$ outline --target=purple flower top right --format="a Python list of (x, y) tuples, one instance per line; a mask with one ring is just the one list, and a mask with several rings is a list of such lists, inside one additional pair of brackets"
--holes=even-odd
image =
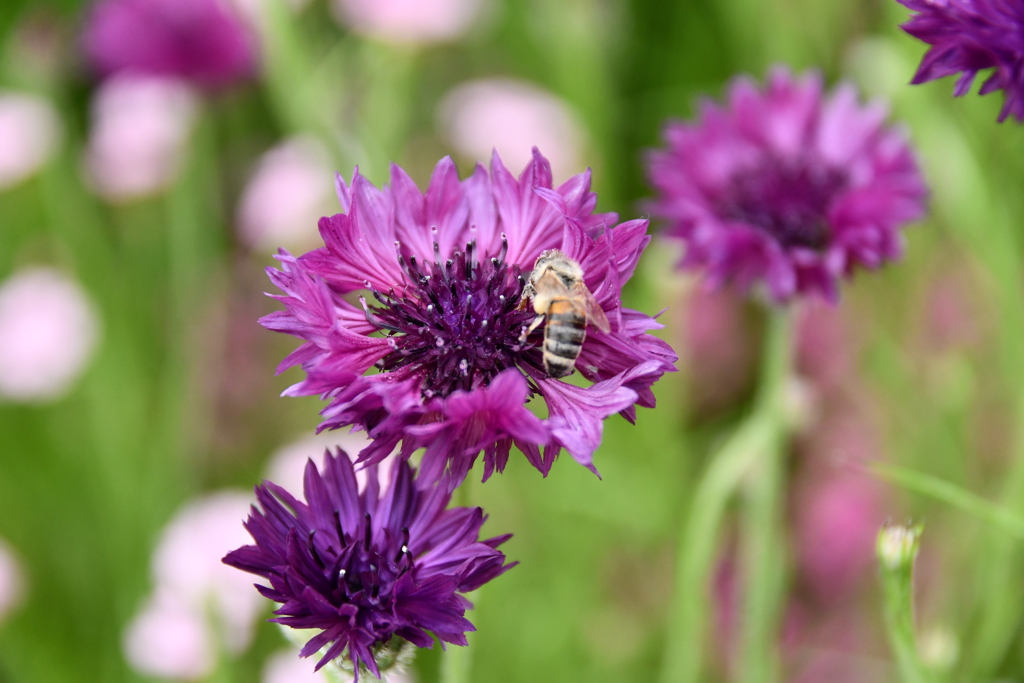
[(911, 83), (918, 84), (960, 73), (954, 92), (959, 98), (969, 92), (979, 71), (994, 69), (978, 91), (983, 95), (1002, 89), (1005, 95), (1004, 105), (999, 116), (1000, 123), (1010, 116), (1024, 123), (1024, 2), (1020, 0), (898, 0), (904, 5), (917, 13), (906, 23), (901, 26), (906, 32), (931, 46), (924, 57)]
[(783, 304), (800, 297), (818, 295), (833, 303), (839, 299), (839, 281), (861, 267), (874, 269), (901, 256), (903, 245), (902, 226), (923, 216), (928, 192), (904, 133), (885, 124), (888, 109), (881, 104), (860, 105), (854, 86), (844, 83), (826, 95), (820, 74), (813, 72), (797, 77), (783, 67), (773, 68), (762, 88), (747, 77), (732, 82), (725, 107), (705, 99), (695, 122), (669, 122), (664, 131), (665, 148), (650, 152), (647, 161), (648, 177), (659, 195), (647, 205), (652, 214), (667, 223), (666, 235), (685, 243), (681, 267), (705, 270), (708, 285), (715, 289), (728, 283), (744, 289), (762, 285), (773, 302)]

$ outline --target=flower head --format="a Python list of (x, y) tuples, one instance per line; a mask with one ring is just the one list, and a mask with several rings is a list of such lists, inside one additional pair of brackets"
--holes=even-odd
[(101, 0), (91, 10), (83, 35), (84, 49), (97, 72), (103, 76), (122, 71), (183, 78), (205, 87), (221, 87), (250, 77), (256, 70), (256, 49), (252, 33), (226, 5), (218, 0)]
[[(447, 475), (450, 489), (463, 480), (480, 452), (485, 452), (484, 478), (505, 466), (513, 443), (545, 474), (562, 446), (579, 462), (593, 470), (592, 455), (601, 440), (603, 419), (619, 411), (632, 422), (636, 404), (653, 408), (651, 386), (676, 360), (669, 346), (646, 333), (660, 326), (650, 316), (620, 306), (620, 293), (649, 239), (645, 219), (618, 224), (616, 214), (595, 214), (589, 172), (575, 176), (554, 191), (548, 161), (535, 150), (533, 159), (517, 181), (494, 154), (490, 173), (482, 166), (462, 182), (449, 158), (440, 161), (424, 194), (400, 168), (392, 166), (390, 187), (377, 189), (356, 171), (351, 187), (338, 178), (338, 195), (345, 213), (320, 219), (320, 231), (327, 245), (298, 258), (281, 252), (282, 270), (268, 269), (287, 309), (263, 318), (264, 327), (298, 336), (306, 342), (282, 362), (279, 371), (300, 364), (308, 377), (285, 392), (290, 395), (321, 395), (329, 401), (320, 429), (352, 426), (365, 430), (373, 442), (360, 453), (360, 462), (377, 463), (398, 447), (401, 458), (425, 447), (420, 479), (425, 485)], [(585, 284), (612, 324), (609, 333), (588, 327), (575, 367), (591, 386), (580, 387), (546, 376), (541, 350), (545, 328), (523, 336), (536, 314), (519, 306), (524, 285), (540, 253), (556, 247), (582, 267)], [(532, 396), (546, 401), (548, 417), (543, 420), (525, 406)], [(357, 308), (346, 296), (368, 289), (373, 301)]]
[(817, 293), (831, 301), (837, 300), (839, 280), (859, 267), (876, 268), (902, 254), (901, 226), (923, 215), (926, 189), (903, 133), (883, 125), (887, 112), (882, 105), (859, 106), (854, 88), (844, 83), (825, 98), (820, 76), (813, 73), (798, 79), (782, 68), (773, 70), (763, 90), (746, 78), (732, 84), (727, 107), (704, 101), (698, 123), (670, 123), (665, 130), (666, 149), (651, 153), (648, 172), (659, 196), (651, 205), (652, 213), (668, 222), (668, 235), (687, 244), (682, 266), (704, 268), (713, 287), (732, 281), (744, 288), (763, 281), (772, 299), (783, 303), (798, 295)]
[(479, 541), (477, 536), (486, 518), (480, 508), (447, 508), (451, 496), (442, 486), (423, 491), (413, 484), (413, 470), (405, 461), (394, 466), (389, 487), (382, 493), (373, 466), (361, 493), (349, 457), (340, 449), (336, 455), (326, 452), (322, 472), (310, 460), (305, 472), (304, 503), (270, 481), (255, 489), (262, 510), (253, 507), (245, 526), (257, 543), (234, 550), (223, 559), (226, 564), (264, 577), (270, 585), (256, 585), (262, 595), (281, 604), (273, 621), (292, 628), (318, 630), (300, 653), (305, 658), (325, 648), (317, 669), (346, 652), (357, 678), (361, 665), (380, 678), (375, 652), (396, 636), (418, 647), (432, 647), (431, 632), (444, 642), (466, 646), (465, 632), (475, 630), (464, 614), (471, 605), (461, 594), (472, 591), (511, 568), (498, 548), (510, 535)]
[(979, 90), (982, 95), (998, 90), (1004, 90), (1005, 100), (999, 118), (1000, 122), (1012, 115), (1019, 121), (1024, 121), (1024, 4), (1017, 0), (898, 0), (916, 13), (902, 28), (911, 35), (931, 45), (924, 57), (912, 82), (918, 84), (960, 73), (954, 92), (957, 97), (969, 92), (979, 71), (994, 69)]

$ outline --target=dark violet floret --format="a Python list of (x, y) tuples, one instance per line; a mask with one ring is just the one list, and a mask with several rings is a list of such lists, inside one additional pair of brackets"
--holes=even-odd
[(704, 100), (697, 121), (669, 123), (664, 132), (666, 148), (650, 153), (647, 171), (658, 196), (650, 204), (651, 213), (667, 222), (666, 235), (685, 243), (682, 267), (703, 269), (712, 288), (731, 282), (743, 288), (764, 284), (770, 298), (779, 303), (814, 293), (834, 302), (838, 298), (840, 280), (858, 267), (875, 268), (902, 255), (902, 226), (923, 216), (927, 191), (912, 152), (901, 131), (885, 126), (886, 110), (881, 104), (860, 105), (852, 85), (841, 85), (825, 96), (820, 78), (815, 72), (798, 79), (784, 69), (773, 69), (764, 88), (743, 77), (731, 85), (726, 106)]
[(94, 69), (103, 76), (118, 72), (130, 72), (183, 78), (203, 87), (221, 87), (251, 77), (256, 69), (257, 54), (253, 32), (220, 0), (100, 0), (89, 10), (83, 34), (83, 47)]
[[(661, 327), (653, 318), (621, 306), (620, 295), (649, 239), (645, 219), (617, 224), (617, 214), (595, 214), (596, 196), (590, 190), (590, 172), (575, 176), (555, 190), (548, 161), (535, 150), (533, 159), (517, 180), (494, 154), (490, 171), (479, 164), (471, 176), (461, 181), (450, 158), (440, 161), (424, 194), (398, 166), (391, 167), (391, 185), (378, 189), (356, 171), (351, 186), (338, 178), (338, 195), (344, 212), (319, 221), (325, 246), (298, 258), (284, 252), (277, 256), (284, 270), (267, 270), (286, 309), (263, 318), (264, 327), (298, 336), (306, 342), (282, 362), (279, 371), (300, 364), (308, 377), (285, 392), (290, 395), (319, 395), (329, 402), (320, 429), (349, 427), (365, 430), (373, 442), (360, 454), (360, 462), (376, 463), (397, 449), (402, 458), (425, 448), (419, 480), (426, 483), (445, 478), (450, 489), (463, 480), (480, 453), (484, 452), (484, 478), (504, 469), (513, 444), (545, 475), (561, 448), (593, 471), (592, 454), (601, 442), (603, 419), (618, 412), (634, 421), (636, 405), (654, 407), (651, 385), (665, 372), (673, 370), (676, 354), (648, 331)], [(590, 326), (575, 367), (590, 386), (581, 387), (546, 376), (541, 353), (543, 329), (521, 339), (536, 314), (530, 307), (520, 310), (521, 292), (538, 256), (546, 249), (560, 249), (583, 267), (585, 283), (612, 323), (608, 334)], [(532, 398), (546, 404), (546, 418), (539, 417), (525, 405)]]
[(982, 95), (1001, 89), (1005, 95), (1004, 105), (999, 116), (999, 122), (1010, 116), (1024, 122), (1024, 0), (898, 0), (916, 13), (902, 28), (911, 35), (930, 45), (912, 82), (918, 84), (956, 74), (960, 75), (955, 87), (955, 96), (963, 96), (969, 92), (979, 71), (993, 69), (979, 89)]
[(263, 577), (269, 585), (256, 584), (261, 595), (281, 604), (273, 621), (292, 628), (318, 630), (299, 653), (306, 658), (326, 648), (316, 668), (344, 655), (350, 660), (357, 677), (361, 666), (380, 678), (375, 653), (398, 637), (418, 647), (433, 647), (431, 633), (444, 642), (466, 646), (465, 632), (476, 630), (464, 616), (471, 603), (463, 596), (512, 568), (498, 548), (510, 535), (480, 541), (477, 536), (486, 518), (480, 508), (447, 508), (451, 495), (441, 486), (424, 490), (414, 485), (414, 472), (406, 462), (398, 462), (391, 468), (390, 484), (381, 492), (375, 465), (368, 468), (365, 489), (360, 493), (353, 464), (340, 449), (336, 455), (326, 452), (322, 472), (310, 461), (305, 469), (304, 502), (270, 481), (255, 488), (260, 508), (253, 507), (245, 526), (256, 543), (237, 549), (223, 558), (226, 564)]

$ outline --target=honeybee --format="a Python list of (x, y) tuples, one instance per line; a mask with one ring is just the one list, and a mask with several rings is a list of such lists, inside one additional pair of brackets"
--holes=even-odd
[(532, 298), (533, 308), (538, 315), (520, 337), (522, 341), (547, 318), (544, 332), (543, 359), (545, 369), (550, 377), (559, 378), (572, 374), (586, 335), (586, 327), (588, 320), (599, 330), (607, 333), (611, 328), (604, 312), (584, 283), (584, 273), (580, 265), (557, 249), (545, 250), (538, 258), (522, 294), (520, 308), (525, 310), (528, 300)]

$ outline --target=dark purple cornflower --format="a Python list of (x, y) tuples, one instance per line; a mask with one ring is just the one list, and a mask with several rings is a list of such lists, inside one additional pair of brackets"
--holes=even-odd
[[(481, 165), (463, 182), (449, 158), (440, 161), (424, 194), (400, 167), (391, 166), (391, 185), (378, 190), (356, 171), (351, 188), (338, 176), (338, 194), (344, 213), (320, 219), (320, 231), (326, 246), (298, 258), (281, 251), (283, 270), (267, 269), (287, 310), (264, 317), (262, 325), (307, 341), (283, 361), (278, 371), (300, 364), (308, 377), (285, 392), (289, 395), (320, 395), (329, 402), (320, 430), (352, 426), (365, 430), (373, 441), (360, 455), (360, 462), (377, 463), (397, 448), (403, 458), (424, 447), (420, 480), (428, 483), (446, 476), (451, 489), (462, 481), (480, 453), (485, 452), (484, 478), (504, 469), (513, 444), (545, 475), (562, 447), (593, 472), (592, 454), (601, 442), (603, 419), (617, 412), (633, 422), (636, 405), (654, 407), (651, 385), (677, 360), (670, 347), (647, 332), (660, 326), (653, 318), (621, 306), (620, 294), (649, 239), (646, 219), (617, 224), (617, 214), (595, 214), (596, 196), (590, 190), (590, 171), (573, 177), (555, 191), (548, 161), (537, 150), (518, 180), (508, 172), (495, 152), (490, 173)], [(612, 323), (608, 334), (590, 327), (575, 367), (590, 385), (583, 387), (547, 377), (542, 359), (543, 326), (525, 340), (520, 338), (536, 314), (518, 308), (524, 285), (541, 251), (558, 248), (583, 267), (585, 283)], [(539, 417), (525, 404), (537, 397), (548, 417)], [(356, 292), (367, 292), (356, 306)]]
[(84, 49), (95, 70), (103, 76), (122, 71), (183, 78), (203, 87), (221, 87), (251, 77), (255, 71), (257, 58), (254, 34), (221, 0), (100, 0), (89, 12), (83, 34)]
[(961, 74), (954, 91), (957, 97), (968, 94), (979, 71), (994, 69), (980, 88), (981, 96), (1002, 89), (1006, 97), (999, 117), (1000, 122), (1011, 116), (1024, 122), (1024, 3), (1020, 0), (899, 0), (903, 5), (918, 13), (901, 26), (906, 32), (932, 46), (925, 55), (912, 82), (918, 84), (955, 74)]
[(462, 594), (473, 591), (513, 567), (497, 548), (512, 535), (478, 541), (479, 532), (486, 518), (480, 508), (447, 508), (451, 494), (438, 485), (424, 491), (414, 485), (414, 471), (405, 461), (393, 465), (388, 486), (382, 494), (375, 466), (368, 467), (365, 489), (361, 493), (350, 458), (339, 449), (336, 455), (326, 452), (322, 473), (311, 460), (305, 468), (304, 502), (270, 481), (255, 488), (261, 510), (254, 505), (245, 526), (256, 543), (230, 552), (223, 560), (227, 565), (262, 576), (270, 585), (255, 585), (262, 595), (281, 604), (271, 621), (293, 628), (320, 630), (304, 646), (299, 656), (308, 657), (326, 648), (316, 668), (346, 654), (358, 679), (361, 666), (381, 678), (375, 655), (385, 648), (395, 649), (394, 637), (420, 647), (433, 647), (432, 633), (443, 642), (466, 646), (466, 632), (475, 630), (464, 614), (472, 605)]
[(787, 69), (775, 68), (763, 90), (746, 77), (737, 80), (730, 86), (728, 107), (704, 100), (697, 123), (670, 122), (663, 135), (668, 146), (649, 155), (648, 174), (659, 195), (650, 205), (652, 213), (668, 222), (666, 235), (686, 243), (681, 267), (705, 269), (712, 288), (731, 281), (743, 288), (764, 282), (769, 296), (778, 303), (815, 292), (831, 302), (838, 299), (839, 281), (860, 266), (874, 269), (902, 254), (902, 225), (923, 216), (927, 191), (903, 132), (884, 125), (887, 109), (881, 104), (859, 105), (854, 87), (843, 83), (825, 98), (820, 76), (813, 72), (798, 80)]

